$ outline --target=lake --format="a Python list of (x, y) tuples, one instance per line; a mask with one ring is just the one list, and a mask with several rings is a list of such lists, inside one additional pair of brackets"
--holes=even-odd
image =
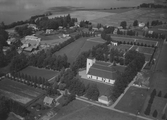
[[(106, 8), (126, 7), (137, 6), (142, 3), (149, 3), (153, 1), (154, 0), (0, 0), (0, 22), (3, 21), (6, 23), (4, 24), (8, 24), (15, 21), (21, 20), (25, 20), (29, 18), (30, 18), (30, 16), (38, 14), (41, 14), (48, 10), (48, 9), (52, 7), (65, 6), (65, 7), (70, 6), (76, 7), (93, 8)], [(53, 10), (61, 12), (61, 10), (64, 12), (66, 10), (68, 11), (68, 9), (55, 9)]]

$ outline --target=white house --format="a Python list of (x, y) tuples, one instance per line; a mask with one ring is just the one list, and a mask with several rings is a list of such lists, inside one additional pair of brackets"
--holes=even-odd
[(54, 99), (50, 97), (46, 97), (48, 96), (45, 97), (43, 103), (44, 101), (44, 105), (51, 107), (54, 103)]
[(99, 102), (108, 106), (110, 103), (110, 101), (107, 96), (102, 95), (102, 97), (101, 95), (98, 99)]
[(111, 41), (111, 44), (115, 46), (118, 46), (118, 42), (114, 41)]

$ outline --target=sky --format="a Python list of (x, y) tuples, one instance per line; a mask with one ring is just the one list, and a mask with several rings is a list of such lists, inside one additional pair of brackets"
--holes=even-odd
[(34, 14), (38, 14), (38, 13), (51, 7), (62, 6), (71, 6), (75, 7), (94, 8), (106, 8), (117, 7), (136, 6), (144, 2), (150, 2), (154, 0), (0, 0), (0, 22), (5, 20), (8, 23), (13, 20), (18, 20), (20, 16), (20, 19), (27, 19), (27, 16)]

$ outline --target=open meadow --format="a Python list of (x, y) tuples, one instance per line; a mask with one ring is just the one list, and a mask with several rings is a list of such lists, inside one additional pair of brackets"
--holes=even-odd
[[(61, 119), (68, 118), (68, 116), (69, 116), (76, 113), (78, 111), (80, 111), (87, 108), (87, 107), (91, 106), (91, 104), (84, 102), (83, 102), (79, 100), (75, 100), (71, 102), (66, 106), (60, 108), (58, 107), (53, 109), (56, 111), (57, 111), (57, 115), (50, 120), (56, 120), (54, 119), (58, 120)], [(61, 100), (60, 98), (59, 100)]]
[[(71, 104), (77, 101), (74, 101), (68, 105), (64, 107), (62, 111), (68, 111), (70, 110), (70, 113), (68, 112), (67, 113), (65, 112), (60, 115), (63, 117), (56, 117), (59, 115), (59, 111), (58, 114), (56, 116), (51, 119), (52, 120), (56, 120), (54, 119), (59, 120), (112, 120), (110, 119), (114, 120), (144, 120), (139, 118), (137, 119), (136, 118), (136, 117), (129, 116), (128, 114), (124, 114), (120, 113), (110, 110), (100, 107), (92, 105), (90, 105), (88, 104), (76, 109), (75, 111), (76, 106), (78, 106), (78, 104), (77, 104), (73, 106)], [(61, 113), (61, 110), (60, 111)]]
[[(82, 10), (84, 11), (75, 11), (70, 13), (70, 16), (73, 18), (77, 18), (79, 22), (83, 20), (88, 20), (88, 21), (101, 18), (112, 15), (117, 14), (115, 13), (106, 12), (94, 11), (86, 11)], [(68, 14), (66, 13), (67, 14), (62, 13), (64, 14), (61, 13), (60, 14), (56, 14), (49, 16), (50, 19), (55, 17), (64, 16)]]
[(17, 82), (6, 78), (0, 81), (0, 93), (5, 96), (25, 105), (38, 97), (42, 94), (43, 94), (43, 91), (38, 89), (33, 88), (24, 84)]
[(19, 74), (23, 74), (30, 75), (32, 77), (37, 77), (46, 78), (44, 79), (48, 80), (54, 77), (58, 74), (58, 71), (48, 70), (48, 69), (33, 67), (34, 66), (29, 66), (27, 67), (19, 72), (21, 73)]
[[(94, 39), (94, 41), (87, 41), (88, 38), (81, 38), (77, 40), (74, 42), (73, 42), (60, 50), (61, 51), (56, 52), (55, 55), (62, 55), (66, 54), (68, 58), (68, 62), (72, 63), (72, 61), (73, 63), (81, 52), (82, 54), (82, 52), (90, 50), (92, 47), (97, 45), (101, 43), (102, 43), (106, 42), (102, 39), (100, 38), (93, 38), (90, 40)], [(101, 41), (103, 42), (98, 42)], [(97, 39), (97, 43), (96, 41)]]
[(147, 90), (145, 89), (143, 89), (135, 87), (133, 87), (133, 86), (128, 89), (128, 90), (121, 99), (115, 107), (117, 109), (128, 112), (135, 114), (138, 114), (136, 113), (141, 112), (142, 108), (146, 98), (147, 94)]
[(167, 13), (165, 9), (157, 9), (159, 10), (155, 9), (134, 9), (130, 11), (128, 11), (123, 13), (115, 14), (101, 18), (98, 18), (90, 21), (94, 24), (101, 23), (101, 24), (106, 25), (119, 26), (122, 21), (125, 21), (129, 24), (127, 25), (133, 24), (134, 20), (138, 20), (140, 22), (146, 22), (150, 21), (151, 22), (153, 20), (160, 20), (164, 22), (167, 20), (167, 18), (166, 13)]

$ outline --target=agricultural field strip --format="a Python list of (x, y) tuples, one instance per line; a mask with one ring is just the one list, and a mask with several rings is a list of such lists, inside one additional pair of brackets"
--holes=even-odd
[(27, 88), (26, 90), (18, 87), (17, 86), (13, 87), (15, 86), (5, 84), (5, 85), (2, 83), (1, 82), (2, 86), (0, 86), (0, 89), (14, 93), (22, 96), (27, 96), (33, 98), (34, 98), (40, 95), (40, 93), (32, 90), (30, 90)]
[(8, 97), (12, 99), (21, 103), (26, 104), (32, 100), (32, 98), (24, 96), (18, 95), (20, 94), (15, 94), (15, 93), (4, 90), (1, 90), (0, 88), (0, 92), (3, 92), (1, 93)]

